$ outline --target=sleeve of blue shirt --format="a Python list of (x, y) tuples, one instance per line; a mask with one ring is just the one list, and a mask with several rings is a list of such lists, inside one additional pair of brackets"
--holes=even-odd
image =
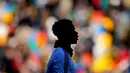
[(51, 66), (47, 68), (49, 69), (48, 70), (52, 72), (46, 72), (49, 73), (64, 73), (64, 51), (60, 48), (55, 48), (55, 49), (52, 54), (48, 63), (48, 66)]

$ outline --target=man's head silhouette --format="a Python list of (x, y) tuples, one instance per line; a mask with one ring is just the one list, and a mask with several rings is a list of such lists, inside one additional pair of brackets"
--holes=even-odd
[(75, 30), (75, 28), (72, 22), (73, 21), (71, 21), (67, 19), (61, 19), (63, 20), (59, 20), (57, 23), (56, 21), (52, 27), (52, 30), (55, 36), (57, 36), (58, 40), (59, 40), (65, 43), (66, 44), (76, 44), (78, 39), (78, 34)]

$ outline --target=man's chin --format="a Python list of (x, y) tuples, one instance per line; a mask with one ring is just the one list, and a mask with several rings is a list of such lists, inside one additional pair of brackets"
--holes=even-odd
[(70, 44), (77, 44), (77, 41), (74, 41)]

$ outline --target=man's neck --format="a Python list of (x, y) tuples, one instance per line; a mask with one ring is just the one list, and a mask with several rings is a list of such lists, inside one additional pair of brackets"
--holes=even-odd
[(57, 40), (54, 47), (56, 48), (57, 47), (61, 47), (65, 49), (70, 55), (71, 57), (73, 55), (73, 51), (71, 47), (71, 44), (63, 42), (64, 41), (58, 40)]
[(71, 47), (71, 44), (63, 40), (57, 40), (57, 42), (61, 44), (62, 45), (63, 45), (67, 47)]

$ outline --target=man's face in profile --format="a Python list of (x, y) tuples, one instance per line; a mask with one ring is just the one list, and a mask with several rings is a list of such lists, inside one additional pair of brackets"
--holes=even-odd
[(78, 34), (76, 30), (75, 32), (75, 29), (73, 25), (72, 26), (67, 28), (64, 32), (63, 35), (64, 33), (64, 40), (69, 43), (72, 44), (76, 44), (78, 39)]
[(58, 40), (60, 40), (64, 42), (64, 43), (71, 44), (76, 44), (78, 39), (78, 34), (75, 30), (75, 28), (71, 20), (63, 19), (61, 20), (60, 20), (53, 25), (53, 29), (52, 29), (54, 34), (58, 37)]

